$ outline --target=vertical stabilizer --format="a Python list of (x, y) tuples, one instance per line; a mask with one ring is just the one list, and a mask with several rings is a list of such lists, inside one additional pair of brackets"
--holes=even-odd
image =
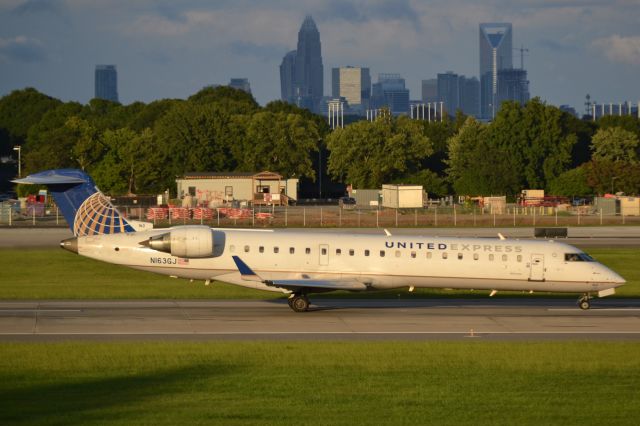
[(75, 169), (59, 169), (45, 171), (30, 175), (22, 179), (12, 181), (21, 184), (35, 184), (46, 185), (70, 227), (75, 236), (79, 236), (109, 234), (125, 232), (136, 232), (131, 225), (117, 210), (106, 196), (100, 192), (91, 178), (85, 172)]

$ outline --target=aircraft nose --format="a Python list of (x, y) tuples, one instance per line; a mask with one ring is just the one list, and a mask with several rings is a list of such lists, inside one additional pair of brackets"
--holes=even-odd
[(60, 242), (60, 247), (64, 249), (72, 252), (76, 254), (78, 254), (78, 244), (77, 237), (73, 237), (64, 240)]

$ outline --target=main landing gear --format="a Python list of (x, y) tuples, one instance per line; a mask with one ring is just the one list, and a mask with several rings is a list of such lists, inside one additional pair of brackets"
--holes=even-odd
[(581, 296), (577, 303), (581, 310), (588, 310), (590, 307), (590, 297), (589, 293), (585, 293), (585, 294)]
[(289, 297), (288, 302), (289, 306), (293, 311), (298, 312), (304, 312), (308, 311), (310, 303), (306, 295), (307, 294), (295, 293)]

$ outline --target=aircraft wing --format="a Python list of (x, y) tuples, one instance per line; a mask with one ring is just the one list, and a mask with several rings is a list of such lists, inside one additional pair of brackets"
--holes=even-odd
[(258, 281), (270, 286), (282, 288), (294, 291), (305, 288), (310, 289), (341, 290), (362, 291), (367, 289), (366, 285), (354, 279), (285, 279), (267, 280), (263, 279), (257, 274), (237, 256), (232, 257), (237, 266), (243, 280), (250, 281)]

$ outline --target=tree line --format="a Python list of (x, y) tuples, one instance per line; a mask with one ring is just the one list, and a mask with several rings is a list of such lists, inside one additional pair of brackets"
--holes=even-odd
[(505, 101), (493, 122), (483, 123), (459, 113), (441, 122), (429, 122), (382, 114), (374, 121), (357, 120), (341, 129), (329, 130), (325, 118), (280, 101), (260, 107), (250, 94), (227, 87), (204, 88), (186, 100), (164, 99), (146, 104), (139, 102), (126, 105), (94, 98), (86, 105), (58, 100), (30, 88), (15, 91), (0, 99), (0, 155), (8, 155), (16, 144), (22, 147), (23, 170), (27, 173), (53, 168), (80, 168), (91, 174), (101, 189), (113, 194), (159, 192), (173, 187), (176, 177), (188, 172), (275, 171), (287, 177), (315, 179), (317, 166), (314, 160), (320, 150), (328, 154), (327, 169), (321, 173), (357, 188), (378, 188), (384, 183), (422, 184), (431, 195), (516, 195), (524, 188), (544, 189), (553, 195), (586, 196), (613, 191), (637, 194), (640, 188), (640, 120), (631, 116), (606, 116), (595, 122), (579, 119), (535, 98), (524, 105)]

